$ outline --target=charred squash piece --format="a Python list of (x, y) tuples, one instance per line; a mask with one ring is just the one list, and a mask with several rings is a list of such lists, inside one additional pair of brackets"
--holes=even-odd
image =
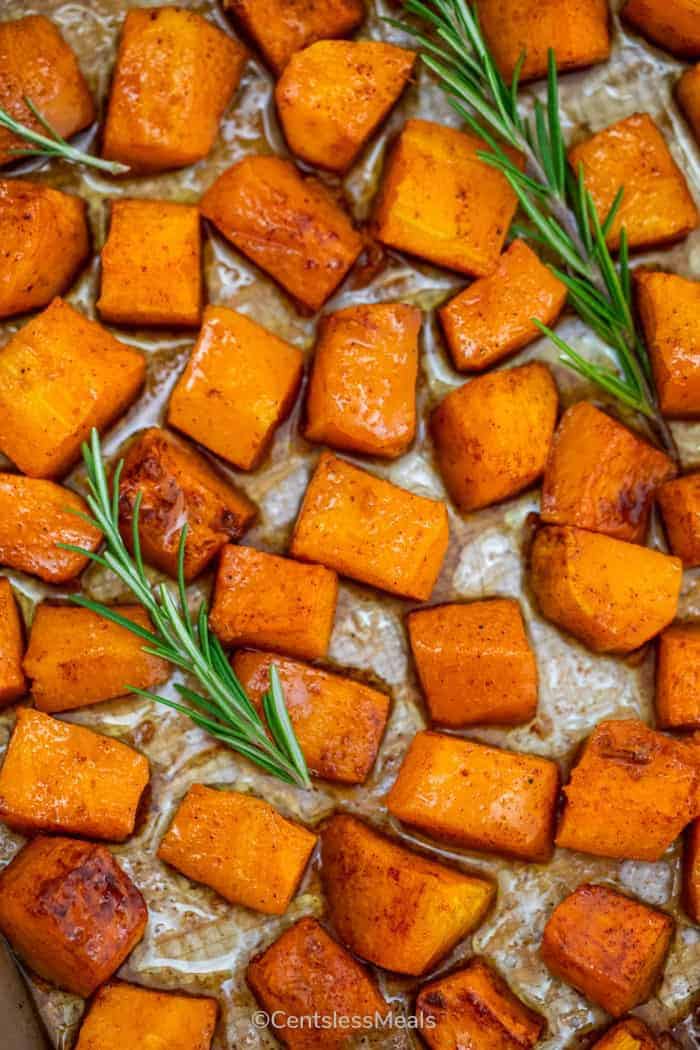
[(651, 360), (655, 383), (662, 412), (672, 418), (700, 419), (700, 340), (696, 321), (700, 305), (700, 282), (688, 280), (677, 275), (658, 272), (638, 271), (635, 275), (638, 307)]
[(210, 1050), (218, 1014), (218, 1005), (216, 999), (157, 991), (115, 980), (97, 991), (82, 1024), (74, 1050), (124, 1050), (128, 1047), (145, 1046), (162, 1047), (168, 1050)]
[(659, 726), (672, 729), (700, 729), (700, 623), (673, 624), (660, 635), (657, 660), (656, 689), (656, 712)]
[(687, 568), (700, 566), (700, 473), (695, 473), (668, 482), (660, 487), (657, 492), (657, 497), (672, 552), (681, 559)]
[(0, 708), (12, 703), (26, 693), (27, 685), (22, 666), (24, 647), (24, 636), (23, 621), (9, 579), (0, 576)]
[(695, 0), (627, 0), (621, 12), (623, 20), (653, 43), (681, 58), (687, 59), (700, 58), (700, 13)]

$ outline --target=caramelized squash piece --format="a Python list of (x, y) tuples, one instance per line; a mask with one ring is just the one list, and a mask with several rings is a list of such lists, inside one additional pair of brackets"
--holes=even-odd
[[(676, 83), (675, 92), (675, 98), (689, 125), (696, 139), (700, 141), (700, 66), (696, 66), (684, 72)], [(697, 21), (698, 27), (697, 37), (698, 43), (698, 55), (700, 55), (700, 17)]]
[(493, 599), (479, 602), (449, 604), (412, 612), (407, 620), (411, 648), (431, 719), (440, 724), (454, 728), (478, 724), (513, 725), (526, 722), (534, 717), (537, 705), (537, 665), (526, 635), (518, 602), (510, 599)]
[(673, 624), (660, 635), (657, 660), (656, 685), (656, 710), (658, 723), (661, 727), (673, 729), (700, 729), (700, 623)]
[(22, 666), (24, 647), (24, 638), (23, 621), (9, 579), (0, 576), (0, 708), (12, 703), (26, 693), (27, 685)]
[(688, 280), (677, 275), (658, 272), (638, 271), (635, 275), (638, 308), (650, 357), (661, 409), (664, 415), (674, 418), (700, 418), (700, 337), (697, 330), (697, 316), (700, 309), (700, 282)]
[(115, 980), (99, 990), (90, 1005), (80, 1030), (74, 1050), (123, 1050), (141, 1045), (166, 1048), (170, 1050), (210, 1050), (218, 1014), (218, 1005), (215, 999), (158, 991)]
[[(425, 120), (410, 119), (405, 125), (387, 161), (373, 220), (375, 237), (384, 244), (444, 267), (479, 277), (488, 275), (495, 270), (517, 203), (514, 192), (503, 175), (483, 162), (476, 154), (487, 146), (477, 136)], [(514, 154), (514, 162), (521, 163)]]
[(55, 838), (41, 836), (26, 845), (0, 874), (0, 928), (18, 954), (34, 972), (62, 989), (83, 997), (89, 996), (116, 971), (143, 936), (147, 919), (147, 908), (141, 894), (105, 846), (62, 837)]
[(233, 904), (241, 904), (265, 914), (280, 915), (286, 911), (297, 889), (318, 837), (284, 817), (265, 801), (240, 792), (215, 790), (196, 783), (189, 790), (180, 804), (172, 823), (158, 850), (158, 857), (195, 881), (208, 885)]
[(305, 495), (294, 529), (290, 549), (294, 557), (323, 564), (343, 575), (400, 596), (424, 600), (429, 597), (439, 574), (448, 545), (448, 521), (445, 503), (416, 495), (372, 475), (329, 453), (323, 453)]
[(695, 820), (689, 828), (687, 832), (683, 856), (683, 886), (682, 903), (687, 914), (696, 925), (700, 925), (700, 820)]
[(645, 1024), (636, 1018), (629, 1018), (613, 1026), (600, 1040), (593, 1045), (592, 1050), (659, 1050), (658, 1044)]
[(291, 296), (313, 312), (317, 311), (341, 283), (363, 248), (363, 239), (354, 228), (348, 215), (319, 181), (301, 175), (292, 163), (276, 156), (248, 156), (225, 171), (203, 196), (200, 205), (202, 212), (234, 246), (281, 285)]
[(48, 308), (20, 329), (0, 351), (0, 449), (26, 474), (32, 477), (50, 478), (63, 476), (79, 457), (82, 442), (88, 439), (92, 428), (102, 431), (126, 411), (139, 392), (145, 376), (145, 360), (141, 353), (119, 342), (102, 326), (87, 318), (58, 297)]
[(498, 749), (444, 734), (420, 732), (415, 735), (387, 798), (387, 808), (394, 817), (435, 839), (470, 849), (496, 853), (524, 860), (543, 862), (552, 856), (555, 811), (559, 788), (559, 772), (556, 764), (544, 758)]
[(669, 481), (657, 490), (657, 497), (670, 547), (672, 552), (681, 559), (687, 568), (700, 566), (700, 472)]
[(468, 875), (405, 849), (349, 815), (334, 815), (322, 833), (322, 873), (330, 917), (339, 936), (355, 954), (387, 970), (417, 976), (429, 970), (482, 920), (494, 897), (494, 886), (486, 880)]
[(679, 559), (640, 546), (572, 527), (546, 526), (538, 531), (531, 552), (531, 586), (543, 615), (595, 652), (624, 654), (638, 648), (665, 628), (675, 617), (682, 580), (682, 565)]
[(248, 696), (262, 715), (262, 697), (269, 687), (270, 664), (274, 664), (279, 673), (290, 719), (303, 754), (311, 773), (328, 780), (352, 784), (363, 783), (373, 767), (388, 717), (390, 701), (386, 694), (352, 679), (277, 655), (246, 650), (235, 653), (233, 667)]
[(687, 59), (700, 58), (700, 12), (696, 0), (627, 0), (621, 12), (622, 19), (651, 42), (681, 58)]
[[(38, 710), (53, 713), (73, 709), (126, 695), (130, 687), (153, 689), (169, 679), (171, 668), (167, 662), (145, 652), (143, 639), (121, 626), (88, 609), (71, 606), (57, 606), (41, 603), (36, 609), (24, 663), (25, 671), (32, 681), (32, 693)], [(142, 606), (114, 606), (114, 612), (148, 630), (153, 630), (153, 625)]]
[(21, 833), (56, 832), (121, 842), (133, 833), (138, 806), (149, 779), (149, 768), (147, 759), (127, 745), (83, 727), (60, 721), (30, 708), (20, 708), (0, 773), (0, 820)]
[(206, 19), (194, 12), (173, 7), (129, 9), (124, 21), (111, 88), (103, 141), (103, 156), (129, 165), (133, 173), (148, 173), (183, 167), (206, 157), (214, 143), (221, 118), (240, 80), (247, 56), (245, 48)]
[(414, 439), (416, 426), (416, 384), (418, 368), (418, 339), (422, 315), (418, 308), (398, 303), (351, 306), (322, 318), (309, 386), (305, 435), (307, 439), (345, 450), (390, 458), (402, 455)]
[(276, 428), (290, 414), (300, 386), (303, 370), (303, 355), (301, 351), (243, 315), (227, 308), (210, 306), (205, 309), (203, 326), (186, 367), (173, 392), (168, 409), (168, 422), (240, 469), (251, 470), (258, 466), (270, 445)]
[(448, 492), (461, 511), (471, 511), (514, 497), (536, 482), (544, 470), (551, 446), (558, 408), (558, 394), (552, 375), (546, 366), (538, 362), (478, 377), (448, 394), (432, 414), (431, 425), (439, 468)]
[(615, 1017), (619, 1017), (649, 998), (660, 975), (674, 930), (674, 921), (671, 916), (627, 897), (604, 885), (583, 884), (556, 907), (545, 928), (542, 944), (542, 957), (552, 974), (574, 987), (593, 1003), (601, 1006)]

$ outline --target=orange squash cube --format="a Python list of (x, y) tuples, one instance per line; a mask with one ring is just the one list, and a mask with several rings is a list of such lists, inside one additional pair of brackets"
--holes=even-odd
[(418, 339), (422, 316), (418, 308), (398, 303), (352, 306), (322, 318), (309, 386), (305, 435), (307, 439), (345, 450), (390, 458), (400, 457), (414, 439), (416, 426), (416, 384), (418, 368)]
[(321, 39), (335, 38), (348, 35), (361, 24), (365, 16), (364, 0), (326, 0), (320, 5), (313, 0), (224, 0), (224, 9), (231, 12), (261, 52), (266, 62), (276, 74), (280, 74), (293, 54)]
[(552, 973), (575, 988), (591, 1001), (601, 1006), (615, 1017), (621, 1016), (650, 997), (664, 963), (675, 926), (673, 917), (627, 897), (604, 885), (583, 884), (556, 907), (545, 928), (542, 944), (542, 958)]
[(105, 846), (68, 838), (40, 836), (24, 847), (0, 874), (0, 928), (18, 954), (35, 973), (62, 989), (83, 997), (89, 996), (116, 971), (143, 936), (147, 920), (147, 908), (141, 894)]
[[(0, 85), (0, 104), (14, 119), (38, 132), (44, 131), (24, 99), (28, 96), (39, 111), (62, 136), (68, 138), (94, 121), (96, 115), (93, 100), (74, 53), (52, 21), (41, 14), (0, 22), (0, 67), (2, 74)], [(16, 160), (13, 150), (29, 148), (27, 142), (3, 127), (0, 131), (0, 166)]]
[(75, 552), (63, 550), (58, 544), (71, 544), (93, 552), (100, 546), (102, 534), (73, 512), (88, 513), (88, 507), (83, 499), (75, 493), (52, 482), (12, 474), (0, 473), (0, 564), (38, 577), (48, 583), (61, 584), (74, 580), (88, 564), (88, 558)]
[(210, 1050), (218, 1014), (218, 1005), (216, 999), (163, 992), (115, 980), (97, 991), (82, 1024), (74, 1050), (121, 1050), (141, 1044), (166, 1047), (170, 1050)]
[(103, 141), (103, 157), (127, 164), (134, 173), (148, 173), (183, 167), (205, 158), (213, 146), (224, 111), (239, 83), (247, 55), (244, 47), (196, 12), (172, 7), (134, 8), (126, 13), (111, 88)]
[(640, 438), (626, 427), (588, 402), (579, 402), (565, 411), (555, 433), (543, 480), (540, 518), (547, 523), (576, 526), (631, 542), (645, 543), (655, 491), (662, 483), (675, 476), (676, 466), (669, 457)]
[(246, 650), (235, 653), (232, 666), (248, 696), (262, 715), (262, 697), (269, 687), (269, 668), (273, 663), (279, 672), (289, 716), (304, 757), (312, 774), (328, 780), (352, 784), (363, 783), (372, 769), (388, 718), (390, 701), (386, 694), (352, 679), (277, 655)]
[(56, 832), (121, 842), (133, 833), (139, 803), (149, 780), (149, 765), (145, 757), (123, 743), (80, 726), (60, 721), (33, 709), (23, 707), (18, 710), (16, 723), (0, 772), (0, 819), (12, 828), (25, 834), (40, 832)]
[(421, 1023), (421, 1035), (430, 1050), (454, 1050), (461, 1047), (488, 1050), (530, 1050), (538, 1043), (545, 1027), (543, 1018), (525, 1006), (513, 993), (503, 979), (479, 958), (472, 958), (464, 968), (429, 983), (420, 990), (416, 1004), (416, 1013)]
[(656, 551), (599, 534), (567, 526), (546, 526), (538, 531), (531, 552), (531, 586), (543, 615), (595, 652), (624, 654), (640, 647), (670, 624), (675, 617), (682, 580), (682, 565), (679, 559)]
[(363, 239), (327, 188), (315, 179), (302, 176), (292, 163), (276, 156), (248, 156), (225, 171), (203, 196), (200, 206), (202, 212), (233, 245), (270, 276), (304, 307), (316, 312), (337, 288), (362, 251)]
[(696, 794), (700, 781), (700, 765), (690, 746), (656, 732), (637, 720), (611, 720), (600, 723), (589, 738), (564, 790), (565, 803), (556, 838), (558, 846), (599, 856), (657, 862), (699, 810)]
[(290, 414), (300, 386), (303, 370), (303, 353), (243, 315), (227, 308), (210, 306), (205, 309), (203, 326), (186, 367), (173, 392), (168, 408), (168, 422), (204, 446), (241, 469), (250, 470), (258, 466), (272, 441), (275, 429)]
[(422, 600), (429, 598), (442, 566), (449, 539), (447, 511), (443, 502), (416, 495), (372, 475), (329, 453), (323, 453), (304, 497), (291, 540), (290, 552), (294, 557), (326, 565), (340, 574), (400, 596)]
[(600, 1040), (593, 1045), (592, 1050), (659, 1050), (658, 1044), (645, 1024), (636, 1018), (629, 1018), (613, 1026)]
[(97, 308), (102, 319), (115, 324), (154, 326), (197, 326), (202, 318), (202, 271), (199, 210), (194, 206), (156, 200), (125, 200), (112, 201), (109, 233), (101, 255), (101, 286)]
[(685, 911), (695, 924), (700, 924), (700, 820), (695, 820), (688, 829), (683, 854), (683, 884), (682, 903)]
[(229, 545), (223, 549), (216, 579), (210, 622), (213, 630), (224, 644), (237, 647), (250, 646), (276, 650), (305, 659), (321, 658), (326, 655), (333, 626), (338, 588), (337, 575), (321, 565), (306, 565), (251, 548)]
[(247, 969), (247, 981), (258, 1001), (268, 1014), (279, 1019), (275, 1025), (275, 1032), (289, 1050), (340, 1050), (348, 1044), (348, 1029), (311, 1027), (298, 1022), (286, 1024), (283, 1017), (306, 1018), (315, 1014), (324, 1017), (370, 1017), (387, 1014), (389, 1009), (368, 972), (332, 938), (314, 918), (306, 917), (286, 930), (266, 951), (254, 957)]
[(387, 970), (417, 976), (429, 970), (463, 938), (481, 922), (494, 898), (494, 886), (484, 879), (467, 875), (410, 851), (386, 838), (352, 816), (342, 814), (333, 816), (322, 833), (322, 876), (331, 920), (342, 941), (357, 955)]
[(479, 602), (449, 604), (412, 612), (408, 618), (408, 630), (411, 648), (431, 719), (439, 724), (455, 728), (478, 724), (515, 725), (529, 721), (536, 713), (538, 680), (536, 659), (528, 641), (518, 603), (510, 599), (493, 599)]
[(487, 145), (474, 135), (428, 121), (413, 119), (407, 122), (386, 164), (373, 222), (375, 236), (384, 244), (441, 266), (478, 277), (486, 276), (494, 271), (517, 206), (517, 198), (504, 176), (481, 160), (476, 154)]
[(673, 624), (660, 635), (657, 661), (656, 684), (656, 710), (658, 723), (661, 727), (673, 729), (684, 728), (700, 729), (700, 623)]
[[(123, 696), (130, 691), (128, 687), (152, 689), (168, 680), (171, 670), (167, 662), (143, 651), (144, 640), (121, 626), (88, 609), (74, 606), (55, 606), (41, 602), (36, 609), (24, 663), (24, 670), (31, 679), (32, 694), (38, 710), (52, 713), (69, 710)], [(115, 612), (147, 630), (154, 630), (149, 618), (142, 606), (114, 606)]]
[[(676, 83), (675, 92), (675, 98), (689, 125), (696, 139), (700, 140), (700, 66), (696, 66), (684, 72)], [(698, 42), (698, 55), (700, 55), (700, 21), (699, 19), (697, 36)]]
[(220, 791), (195, 783), (180, 804), (172, 823), (158, 850), (158, 857), (195, 881), (208, 885), (233, 904), (241, 904), (265, 914), (280, 915), (286, 911), (297, 889), (318, 837), (301, 826), (286, 819), (265, 801), (235, 791)]
[(673, 274), (640, 271), (635, 274), (638, 308), (650, 357), (661, 409), (664, 415), (675, 418), (700, 418), (700, 337), (697, 332), (696, 318), (700, 305), (700, 282), (688, 280)]
[(686, 567), (695, 567), (700, 565), (700, 473), (695, 473), (668, 482), (660, 487), (657, 492), (657, 497), (672, 552), (681, 558)]
[(388, 114), (400, 96), (411, 74), (415, 61), (415, 53), (393, 45), (377, 41), (321, 40), (292, 56), (277, 84), (275, 96), (280, 122), (290, 149), (307, 163), (336, 172), (345, 172), (353, 163), (368, 139)]
[(24, 637), (23, 622), (9, 579), (0, 576), (0, 708), (11, 703), (25, 694), (28, 689), (22, 667), (22, 661), (24, 649)]
[(141, 433), (126, 451), (119, 489), (119, 524), (121, 533), (129, 549), (133, 551), (133, 529), (135, 505), (140, 494), (139, 533), (141, 550), (145, 560), (176, 579), (178, 572), (178, 555), (182, 529), (187, 524), (183, 570), (185, 580), (190, 581), (200, 574), (227, 543), (238, 541), (254, 517), (257, 509), (244, 494), (238, 491), (196, 451), (166, 430), (155, 427)]
[(543, 758), (490, 747), (444, 734), (419, 732), (414, 737), (386, 801), (389, 812), (399, 820), (438, 840), (470, 849), (501, 854), (523, 860), (543, 862), (551, 857), (553, 849), (554, 820), (559, 788), (559, 771), (556, 763)]
[(700, 58), (700, 14), (695, 0), (627, 0), (621, 12), (622, 19), (651, 42), (681, 58), (689, 59)]
[(604, 129), (578, 145), (569, 152), (569, 161), (575, 173), (582, 165), (586, 184), (591, 193), (601, 221), (605, 220), (620, 188), (624, 186), (624, 197), (606, 239), (612, 249), (619, 248), (621, 228), (625, 228), (630, 248), (648, 248), (680, 241), (698, 225), (699, 215), (683, 174), (671, 155), (666, 141), (648, 113), (637, 113)]
[(558, 394), (552, 375), (545, 365), (537, 362), (479, 377), (448, 394), (433, 412), (431, 422), (438, 464), (447, 490), (461, 511), (468, 512), (514, 497), (535, 483), (544, 470), (550, 450), (558, 410)]

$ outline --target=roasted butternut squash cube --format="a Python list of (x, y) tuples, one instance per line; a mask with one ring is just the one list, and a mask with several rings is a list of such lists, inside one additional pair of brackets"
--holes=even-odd
[(428, 971), (483, 919), (494, 897), (494, 886), (489, 882), (427, 859), (393, 842), (353, 817), (344, 814), (333, 816), (322, 833), (322, 874), (331, 921), (343, 942), (357, 955), (385, 969), (416, 976)]
[(407, 122), (387, 161), (373, 220), (375, 236), (384, 244), (441, 266), (478, 277), (486, 276), (494, 271), (517, 206), (517, 199), (505, 177), (478, 157), (477, 152), (488, 147), (474, 135), (428, 121), (413, 119)]
[(105, 846), (63, 837), (40, 836), (24, 847), (0, 874), (0, 929), (23, 960), (35, 973), (62, 989), (83, 997), (89, 996), (116, 971), (143, 936), (147, 919), (147, 907), (141, 894)]
[(700, 729), (700, 623), (673, 624), (660, 635), (657, 662), (656, 685), (656, 712), (659, 725), (665, 728), (685, 728)]
[(0, 576), (0, 708), (11, 703), (25, 694), (28, 688), (22, 667), (24, 647), (24, 634), (22, 618), (9, 579)]
[(247, 55), (244, 47), (196, 12), (172, 7), (134, 8), (126, 13), (111, 88), (103, 141), (103, 157), (127, 164), (134, 173), (148, 173), (183, 167), (205, 158), (213, 146), (224, 111), (239, 83)]
[(695, 567), (700, 565), (700, 473), (695, 473), (668, 482), (660, 487), (657, 492), (657, 497), (672, 552), (681, 559), (686, 567)]
[(318, 40), (341, 37), (350, 34), (365, 18), (365, 8), (363, 0), (325, 0), (321, 6), (314, 0), (224, 0), (224, 9), (231, 12), (261, 52), (266, 62), (276, 74), (280, 74), (293, 54)]
[(644, 543), (647, 534), (650, 514), (655, 492), (662, 483), (675, 476), (676, 468), (672, 460), (591, 403), (579, 402), (565, 412), (555, 433), (543, 480), (541, 508), (541, 519), (547, 523), (576, 526), (631, 542)]
[(408, 618), (408, 629), (411, 648), (431, 719), (439, 724), (455, 728), (478, 724), (513, 725), (529, 721), (536, 713), (538, 680), (536, 660), (528, 641), (518, 603), (510, 599), (494, 599), (480, 602), (449, 604), (412, 612)]
[(224, 644), (237, 647), (252, 646), (282, 651), (293, 656), (309, 659), (321, 658), (326, 655), (333, 626), (338, 588), (337, 575), (320, 565), (306, 565), (251, 548), (229, 545), (223, 549), (217, 574), (210, 620), (211, 627)]
[(592, 1050), (659, 1050), (658, 1044), (645, 1024), (636, 1018), (629, 1018), (613, 1026), (600, 1040), (593, 1045)]
[(202, 318), (202, 267), (199, 211), (197, 207), (168, 201), (128, 199), (112, 201), (109, 233), (101, 255), (101, 286), (97, 308), (102, 319), (115, 324), (154, 326), (197, 326)]
[(620, 188), (625, 187), (622, 202), (607, 237), (608, 245), (614, 249), (619, 248), (621, 228), (625, 228), (630, 248), (642, 249), (672, 243), (682, 239), (698, 225), (699, 215), (683, 174), (671, 155), (666, 141), (648, 113), (636, 113), (604, 129), (573, 148), (568, 155), (574, 173), (582, 166), (586, 185), (590, 191), (601, 221), (605, 220)]
[(72, 544), (92, 552), (98, 548), (103, 535), (74, 512), (88, 514), (88, 507), (84, 500), (75, 493), (52, 482), (0, 472), (0, 564), (38, 577), (48, 583), (57, 584), (66, 583), (76, 578), (88, 563), (89, 557), (61, 549), (59, 544)]
[(700, 820), (695, 820), (689, 828), (687, 832), (683, 856), (683, 890), (682, 901), (685, 911), (695, 924), (700, 924)]
[(531, 552), (531, 586), (543, 615), (595, 652), (624, 654), (640, 647), (669, 625), (675, 617), (682, 580), (682, 565), (679, 559), (604, 535), (566, 526), (546, 526), (538, 531)]
[(293, 153), (308, 163), (336, 172), (344, 172), (352, 165), (360, 151), (399, 98), (411, 74), (415, 60), (414, 52), (379, 41), (321, 40), (293, 55), (278, 82), (275, 93), (278, 114), (288, 144)]
[(283, 287), (294, 299), (313, 312), (317, 311), (340, 284), (362, 251), (363, 241), (346, 213), (321, 183), (313, 178), (303, 177), (292, 163), (276, 156), (248, 156), (225, 171), (203, 196), (200, 206), (202, 212), (233, 245)]
[[(144, 640), (123, 627), (88, 609), (74, 606), (56, 606), (41, 602), (36, 609), (24, 663), (25, 671), (32, 681), (32, 693), (38, 710), (52, 713), (74, 709), (125, 695), (131, 688), (152, 689), (169, 679), (171, 668), (167, 662), (144, 652)], [(151, 621), (141, 606), (114, 606), (114, 612), (146, 630), (154, 630)]]
[[(0, 104), (14, 119), (38, 132), (45, 131), (25, 101), (27, 97), (57, 131), (65, 138), (90, 125), (95, 118), (94, 103), (74, 53), (52, 21), (42, 15), (32, 15), (20, 19), (4, 21), (0, 24), (0, 67), (2, 74), (0, 85)], [(4, 128), (0, 130), (0, 165), (16, 160), (15, 150), (28, 148), (26, 141)]]
[[(675, 98), (687, 121), (696, 139), (700, 141), (700, 66), (696, 66), (684, 72), (676, 83), (675, 92)], [(700, 55), (700, 20), (698, 20), (698, 55)]]
[(611, 720), (600, 723), (589, 738), (564, 790), (565, 804), (556, 838), (557, 845), (582, 852), (619, 859), (658, 861), (684, 828), (699, 812), (696, 794), (700, 780), (700, 764), (690, 746), (656, 732), (637, 720)]
[(604, 885), (583, 884), (556, 907), (546, 925), (542, 942), (542, 958), (552, 973), (575, 988), (592, 1002), (601, 1006), (616, 1018), (649, 998), (662, 969), (674, 930), (674, 921), (671, 916), (627, 897)]
[(185, 580), (190, 581), (200, 574), (225, 545), (240, 538), (255, 516), (256, 508), (243, 493), (238, 491), (196, 451), (168, 431), (155, 427), (142, 433), (129, 447), (126, 453), (119, 488), (119, 526), (125, 542), (132, 551), (135, 503), (140, 496), (139, 533), (141, 550), (145, 560), (176, 579), (178, 573), (178, 556), (183, 526), (187, 525), (183, 568)]
[(475, 1050), (528, 1050), (535, 1046), (544, 1030), (544, 1019), (527, 1007), (516, 997), (502, 978), (480, 958), (474, 958), (463, 968), (424, 986), (417, 997), (416, 1012), (421, 1024), (421, 1035), (430, 1050), (454, 1050), (461, 1047), (469, 1047)]
[(555, 53), (557, 69), (562, 72), (579, 69), (605, 61), (610, 56), (611, 44), (609, 25), (609, 12), (606, 0), (478, 0), (477, 7), (480, 22), (486, 41), (503, 76), (510, 82), (521, 55), (525, 56), (521, 71), (521, 80), (525, 82), (546, 76), (548, 67), (548, 53), (551, 48)]
[(390, 703), (388, 695), (355, 680), (277, 655), (245, 650), (234, 654), (233, 667), (248, 696), (262, 714), (262, 697), (269, 687), (270, 666), (274, 664), (279, 673), (290, 719), (310, 772), (324, 779), (352, 784), (363, 783), (373, 766), (387, 721)]
[(478, 377), (447, 395), (432, 414), (431, 425), (439, 468), (448, 492), (461, 511), (468, 512), (514, 497), (535, 483), (543, 473), (550, 450), (558, 410), (558, 393), (552, 376), (546, 365), (537, 362)]
[(185, 370), (173, 391), (168, 410), (168, 422), (218, 455), (244, 470), (254, 469), (261, 461), (271, 443), (276, 427), (287, 417), (293, 406), (300, 386), (303, 369), (303, 355), (301, 351), (241, 314), (227, 308), (210, 306), (205, 309), (203, 326)]
[(0, 449), (29, 477), (52, 478), (64, 475), (79, 457), (82, 442), (88, 439), (92, 428), (103, 430), (124, 413), (137, 396), (145, 377), (145, 360), (141, 353), (119, 342), (102, 326), (87, 318), (58, 297), (47, 308), (18, 331), (0, 352)]
[[(0, 269), (0, 317), (6, 317), (46, 306), (57, 295), (66, 291), (89, 253), (90, 241), (84, 200), (41, 184), (17, 179), (0, 180), (0, 257), (4, 264)], [(3, 29), (0, 24), (0, 48)]]
[(55, 719), (39, 711), (23, 707), (18, 710), (16, 723), (0, 773), (0, 819), (12, 828), (25, 834), (40, 832), (55, 832), (116, 841), (124, 841), (134, 830), (138, 806), (149, 779), (148, 759), (127, 745), (83, 727)]
[(414, 439), (416, 426), (416, 385), (418, 366), (418, 336), (421, 325), (421, 312), (414, 307), (398, 303), (352, 306), (323, 317), (308, 389), (306, 439), (345, 450), (390, 458), (401, 455)]
[(621, 12), (622, 19), (650, 41), (684, 59), (700, 58), (700, 13), (695, 0), (627, 0)]
[(216, 999), (163, 992), (129, 984), (121, 981), (115, 981), (99, 989), (91, 1004), (80, 1029), (75, 1050), (119, 1050), (140, 1045), (166, 1047), (170, 1050), (210, 1050), (217, 1019), (218, 1007)]
[(286, 819), (265, 801), (235, 791), (219, 791), (196, 783), (189, 790), (179, 806), (172, 823), (158, 850), (159, 857), (193, 880), (208, 885), (233, 904), (241, 904), (265, 914), (280, 915), (286, 911), (297, 889), (318, 837), (301, 826)]
[(323, 453), (305, 495), (294, 529), (290, 549), (294, 557), (326, 565), (340, 574), (400, 596), (424, 600), (430, 596), (440, 571), (447, 548), (449, 535), (447, 512), (443, 502), (416, 495), (372, 475), (329, 453)]
[(639, 271), (635, 275), (638, 308), (650, 357), (661, 409), (664, 415), (675, 418), (700, 418), (700, 337), (697, 332), (696, 318), (700, 305), (700, 282), (688, 280), (673, 274)]

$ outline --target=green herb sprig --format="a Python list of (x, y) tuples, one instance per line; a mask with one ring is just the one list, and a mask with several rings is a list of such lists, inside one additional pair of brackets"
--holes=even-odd
[(26, 95), (23, 101), (47, 134), (43, 134), (17, 120), (8, 112), (0, 106), (0, 125), (19, 137), (32, 144), (32, 148), (12, 148), (9, 152), (18, 157), (59, 157), (71, 163), (84, 165), (115, 175), (126, 174), (130, 169), (128, 165), (103, 159), (84, 152), (70, 145), (51, 124)]
[(72, 601), (125, 628), (142, 639), (144, 651), (168, 662), (196, 679), (203, 688), (204, 695), (178, 683), (175, 688), (191, 707), (142, 689), (125, 684), (125, 689), (183, 713), (213, 736), (280, 780), (306, 788), (311, 787), (307, 767), (289, 718), (277, 669), (273, 664), (270, 668), (270, 686), (261, 700), (266, 726), (235, 675), (219, 640), (209, 630), (207, 602), (202, 600), (196, 618), (192, 617), (188, 607), (184, 574), (186, 524), (181, 531), (178, 559), (178, 600), (164, 582), (153, 589), (146, 575), (141, 553), (139, 530), (140, 492), (136, 498), (133, 517), (133, 558), (119, 532), (119, 483), (124, 461), (119, 462), (113, 475), (110, 492), (98, 432), (93, 428), (89, 445), (82, 445), (89, 490), (87, 500), (91, 515), (75, 512), (104, 534), (104, 551), (97, 554), (72, 544), (60, 544), (61, 548), (79, 553), (110, 570), (126, 585), (151, 618), (153, 632), (119, 614), (115, 609), (81, 595), (70, 596)]

